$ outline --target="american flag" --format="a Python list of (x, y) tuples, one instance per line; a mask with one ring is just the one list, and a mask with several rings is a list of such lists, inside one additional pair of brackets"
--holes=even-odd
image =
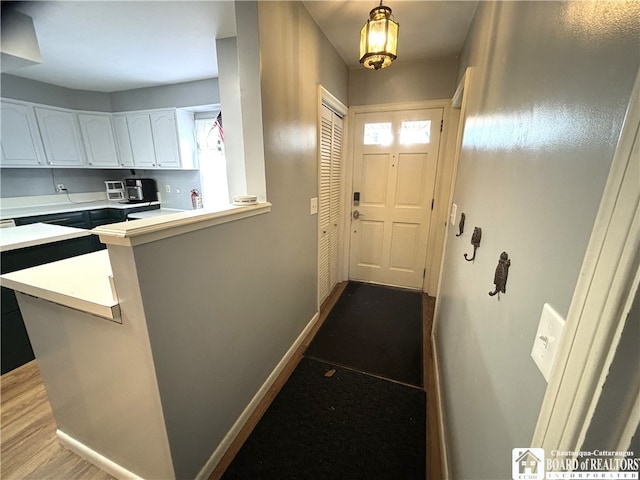
[(220, 111), (214, 123), (214, 128), (216, 127), (218, 128), (221, 141), (224, 143), (224, 137), (222, 121), (222, 112)]

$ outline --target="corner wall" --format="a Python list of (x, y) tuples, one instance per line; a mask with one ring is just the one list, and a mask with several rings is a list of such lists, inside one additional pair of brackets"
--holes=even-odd
[[(438, 310), (436, 340), (438, 347), (446, 440), (452, 478), (494, 479), (511, 477), (511, 448), (529, 446), (547, 384), (530, 356), (543, 304), (548, 301), (562, 316), (566, 316), (596, 214), (640, 60), (638, 56), (640, 3), (632, 2), (480, 2), (465, 48), (460, 73), (469, 65), (475, 68), (467, 100), (466, 122), (454, 196), (459, 211), (466, 214), (465, 235), (456, 239), (457, 228), (449, 227)], [(506, 294), (490, 298), (498, 256), (505, 250), (512, 260)], [(465, 262), (462, 254), (473, 251), (470, 240), (474, 225), (482, 228), (482, 242), (474, 263)]]
[(194, 478), (304, 328), (317, 312), (317, 216), (309, 215), (309, 198), (317, 196), (317, 84), (322, 83), (346, 104), (348, 70), (300, 2), (258, 2), (265, 165), (268, 198), (272, 205), (270, 213), (136, 247), (136, 265), (144, 298), (152, 299), (145, 307), (161, 399), (177, 478)]

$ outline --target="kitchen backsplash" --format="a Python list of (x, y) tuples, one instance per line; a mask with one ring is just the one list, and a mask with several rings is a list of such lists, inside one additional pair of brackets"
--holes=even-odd
[[(55, 184), (64, 184), (69, 193), (78, 193), (101, 192), (105, 191), (104, 180), (121, 180), (127, 177), (152, 178), (156, 180), (161, 201), (163, 208), (191, 209), (191, 202), (190, 193), (192, 189), (201, 189), (199, 171), (185, 170), (135, 170), (135, 176), (128, 170), (57, 169), (30, 169), (9, 168), (1, 170), (0, 179), (0, 197), (5, 198), (48, 195), (56, 194)], [(166, 185), (169, 185), (170, 192), (166, 192)]]

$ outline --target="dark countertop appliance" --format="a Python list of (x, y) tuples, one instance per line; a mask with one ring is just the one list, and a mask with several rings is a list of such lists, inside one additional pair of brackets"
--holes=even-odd
[(126, 202), (133, 203), (157, 201), (157, 188), (155, 180), (150, 178), (128, 178), (124, 180), (125, 194)]

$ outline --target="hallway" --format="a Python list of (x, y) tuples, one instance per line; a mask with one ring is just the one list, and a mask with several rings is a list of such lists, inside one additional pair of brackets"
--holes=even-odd
[[(427, 467), (427, 422), (426, 396), (422, 385), (430, 366), (423, 362), (423, 339), (428, 337), (429, 322), (422, 321), (432, 316), (434, 300), (417, 292), (357, 283), (348, 284), (320, 327), (295, 369), (222, 476), (226, 480), (243, 478), (284, 479), (359, 478), (424, 479)], [(430, 443), (439, 442), (435, 434)]]
[[(395, 382), (334, 365), (330, 361), (305, 357), (310, 343), (305, 342), (290, 369), (275, 384), (294, 392), (282, 404), (285, 409), (273, 418), (292, 413), (294, 420), (277, 425), (277, 431), (269, 431), (274, 426), (259, 421), (261, 416), (268, 421), (267, 402), (255, 411), (255, 416), (232, 445), (212, 474), (211, 479), (220, 478), (235, 456), (245, 456), (242, 444), (257, 423), (264, 430), (260, 436), (269, 435), (269, 442), (276, 446), (288, 428), (290, 433), (287, 447), (270, 459), (270, 468), (290, 468), (297, 448), (315, 442), (315, 448), (320, 447), (331, 462), (321, 465), (318, 457), (312, 457), (309, 465), (297, 461), (294, 467), (304, 466), (304, 471), (295, 473), (295, 478), (365, 478), (365, 473), (380, 467), (371, 478), (423, 478), (426, 464), (426, 479), (441, 479), (440, 449), (435, 396), (435, 385), (430, 338), (435, 298), (417, 294), (421, 307), (423, 349), (419, 356), (423, 366), (412, 365), (423, 372), (424, 389)], [(47, 478), (108, 479), (114, 478), (60, 445), (55, 437), (56, 426), (36, 361), (2, 376), (2, 415), (1, 450), (3, 478)], [(336, 407), (341, 400), (343, 408), (341, 419), (345, 421), (341, 439), (327, 428), (324, 445), (318, 442), (316, 421), (326, 421), (331, 406)], [(407, 439), (394, 437), (393, 422), (415, 412), (416, 421), (405, 422), (404, 432), (411, 432), (414, 444), (407, 447), (412, 453), (400, 451)], [(324, 304), (316, 331), (320, 330), (347, 284), (341, 284)], [(310, 390), (313, 394), (305, 398), (315, 408), (307, 408), (307, 404), (298, 405), (300, 410), (287, 411), (294, 402), (293, 397), (303, 398)], [(274, 384), (274, 390), (266, 395), (277, 409), (280, 396)], [(306, 390), (309, 378), (315, 386), (332, 383), (336, 388)], [(276, 476), (248, 475), (243, 478), (286, 478), (286, 472), (279, 470)], [(229, 468), (224, 478), (238, 478), (236, 466)], [(345, 470), (319, 471), (312, 468), (335, 468), (346, 465)], [(298, 431), (305, 439), (301, 445), (294, 444)], [(307, 417), (304, 425), (294, 417), (300, 413)], [(383, 416), (384, 434), (380, 434), (378, 418)], [(353, 467), (363, 467), (360, 471), (346, 470), (354, 457)], [(315, 414), (324, 406), (326, 415), (315, 418)], [(357, 430), (359, 425), (367, 425), (371, 433)], [(365, 457), (368, 446), (372, 446), (373, 455)], [(394, 454), (387, 457), (381, 454), (383, 449)], [(352, 399), (350, 405), (344, 406), (344, 398)], [(406, 461), (394, 471), (388, 468)], [(323, 376), (335, 368), (335, 373), (329, 377)], [(278, 459), (284, 460), (285, 466), (276, 463)], [(315, 337), (313, 331), (307, 341)], [(310, 446), (308, 452), (314, 453)]]

